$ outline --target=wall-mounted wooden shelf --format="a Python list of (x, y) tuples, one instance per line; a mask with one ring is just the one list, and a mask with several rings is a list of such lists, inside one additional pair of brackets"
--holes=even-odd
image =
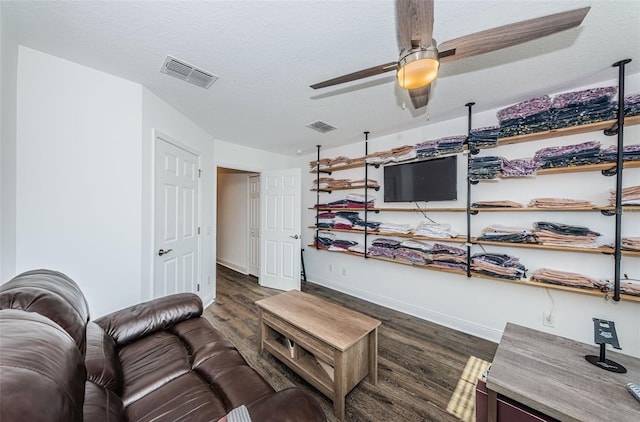
[(471, 243), (482, 245), (490, 245), (506, 247), (515, 247), (535, 249), (553, 250), (557, 250), (575, 252), (610, 254), (614, 254), (614, 249), (609, 247), (600, 247), (594, 248), (576, 247), (566, 246), (548, 245), (532, 243), (499, 242), (473, 239)]

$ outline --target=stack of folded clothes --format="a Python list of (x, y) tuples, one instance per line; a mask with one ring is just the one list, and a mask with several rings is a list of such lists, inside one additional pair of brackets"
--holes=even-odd
[(408, 224), (399, 224), (387, 222), (383, 222), (379, 227), (379, 230), (383, 232), (395, 233), (402, 234), (407, 234), (412, 232), (412, 226)]
[(602, 282), (580, 274), (549, 269), (541, 268), (532, 275), (531, 280), (546, 283), (589, 289), (605, 290), (609, 288), (606, 282)]
[(466, 271), (467, 269), (467, 259), (466, 252), (464, 249), (437, 243), (432, 246), (430, 258), (432, 262), (427, 265), (435, 268), (452, 269)]
[(321, 177), (323, 178), (314, 179), (312, 183), (313, 183), (313, 188), (316, 189), (326, 190), (344, 188), (350, 187), (351, 183), (350, 179), (336, 179), (329, 177)]
[(404, 240), (400, 243), (400, 247), (408, 249), (418, 250), (420, 251), (429, 253), (432, 249), (432, 245), (428, 244), (428, 243), (417, 240), (407, 239), (408, 240)]
[(319, 231), (314, 238), (314, 246), (319, 249), (328, 249), (333, 243), (333, 241), (338, 237), (334, 233), (322, 231)]
[(471, 150), (476, 149), (496, 147), (500, 126), (492, 126), (488, 127), (479, 128), (471, 130), (468, 142), (469, 147)]
[(556, 146), (544, 148), (537, 151), (533, 159), (541, 163), (541, 168), (550, 168), (569, 167), (600, 163), (600, 153), (601, 151), (600, 142), (596, 141), (589, 141), (583, 143), (565, 146)]
[(394, 148), (391, 150), (392, 162), (396, 162), (408, 160), (416, 158), (417, 154), (414, 146), (410, 145), (407, 145), (399, 147)]
[(420, 236), (432, 238), (454, 238), (458, 236), (458, 233), (452, 230), (450, 224), (444, 224), (428, 222), (420, 222), (413, 232), (415, 236)]
[(551, 105), (551, 101), (550, 97), (545, 95), (540, 97), (533, 98), (498, 111), (497, 116), (500, 124), (499, 137), (503, 138), (549, 130), (550, 129)]
[(360, 219), (358, 212), (346, 211), (339, 211), (335, 213), (333, 228), (338, 229), (349, 230), (353, 229), (353, 225)]
[(594, 248), (598, 247), (596, 241), (600, 234), (585, 227), (554, 223), (541, 221), (534, 223), (534, 235), (537, 242), (545, 245), (566, 246), (586, 248)]
[(323, 170), (331, 166), (331, 159), (327, 158), (324, 159), (311, 161), (310, 164), (309, 162), (311, 172), (312, 171)]
[(551, 114), (551, 128), (555, 129), (610, 120), (616, 118), (615, 104), (612, 100), (617, 92), (617, 87), (603, 87), (565, 93), (554, 96), (551, 105), (552, 109)]
[(524, 227), (516, 227), (504, 226), (499, 224), (495, 224), (485, 227), (482, 231), (481, 236), (477, 237), (477, 240), (486, 241), (518, 243), (534, 243), (533, 233), (531, 229)]
[(368, 232), (375, 231), (379, 231), (379, 228), (382, 223), (368, 220), (366, 223), (363, 219), (359, 219), (353, 223), (353, 225), (352, 229), (355, 230), (360, 230), (364, 231), (366, 227)]
[(346, 198), (322, 204), (317, 204), (313, 207), (315, 208), (347, 208), (348, 202)]
[(431, 262), (431, 255), (428, 253), (417, 249), (407, 248), (401, 246), (394, 250), (394, 259), (398, 261), (407, 263), (415, 265), (425, 265)]
[(640, 93), (635, 93), (633, 94), (629, 94), (625, 96), (624, 103), (624, 116), (631, 116), (640, 115)]
[(469, 159), (469, 176), (471, 180), (487, 180), (496, 179), (501, 174), (502, 166), (502, 157), (492, 156), (486, 156), (484, 157), (474, 157)]
[(478, 208), (523, 208), (523, 205), (520, 203), (508, 200), (496, 200), (494, 201), (478, 201), (473, 203), (471, 207)]
[(351, 183), (351, 187), (357, 188), (360, 187), (365, 187), (365, 181), (368, 188), (379, 188), (380, 186), (377, 180), (371, 179), (359, 179), (357, 180), (352, 180)]
[(518, 258), (503, 254), (493, 254), (483, 253), (483, 254), (474, 254), (471, 259), (471, 270), (477, 273), (495, 277), (514, 280), (523, 278), (526, 274), (526, 268), (520, 263)]
[(375, 205), (375, 198), (368, 194), (349, 193), (346, 197), (347, 201), (347, 208), (360, 208), (365, 209), (365, 203), (367, 208), (373, 208)]
[(591, 201), (585, 200), (572, 199), (562, 198), (534, 198), (529, 202), (528, 207), (542, 208), (553, 209), (578, 208), (593, 207), (594, 205)]
[[(633, 186), (627, 187), (622, 189), (621, 198), (621, 205), (640, 205), (640, 185), (638, 186)], [(616, 191), (612, 190), (610, 193), (610, 197), (609, 199), (610, 205), (615, 205), (616, 201)]]
[(368, 164), (372, 164), (377, 165), (393, 162), (393, 153), (390, 151), (383, 151), (381, 152), (377, 152), (368, 154), (365, 158), (365, 162)]
[(634, 251), (640, 251), (640, 237), (623, 237), (621, 240), (621, 248), (625, 250)]
[(334, 227), (334, 220), (336, 216), (334, 213), (330, 212), (322, 212), (317, 215), (317, 228), (323, 228), (325, 229)]
[(370, 247), (368, 249), (368, 254), (372, 256), (378, 256), (393, 259), (395, 255), (395, 249), (399, 248), (400, 242), (394, 239), (382, 238), (378, 238), (373, 240)]
[(341, 239), (334, 239), (332, 243), (329, 247), (328, 250), (332, 251), (336, 251), (343, 252), (349, 250), (358, 244), (358, 242)]
[[(623, 147), (623, 161), (629, 161), (640, 160), (640, 143), (635, 145), (628, 145)], [(617, 161), (617, 146), (613, 145), (615, 146), (610, 146), (601, 151), (601, 160), (607, 162), (613, 162)]]
[(415, 147), (416, 156), (420, 158), (432, 158), (444, 155), (456, 153), (463, 151), (466, 138), (467, 137), (462, 135), (446, 137), (434, 140), (429, 140), (416, 144)]
[(526, 177), (535, 176), (539, 168), (541, 167), (541, 163), (533, 159), (517, 159), (509, 160), (503, 157), (502, 159), (501, 176), (502, 178), (515, 177)]
[(622, 280), (621, 279), (620, 284), (621, 293), (629, 295), (638, 296), (640, 296), (640, 282), (633, 280)]

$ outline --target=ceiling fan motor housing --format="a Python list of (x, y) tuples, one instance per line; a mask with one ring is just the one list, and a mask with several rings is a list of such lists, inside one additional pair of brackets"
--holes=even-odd
[(397, 79), (400, 86), (405, 89), (417, 89), (429, 85), (437, 76), (439, 66), (438, 51), (436, 47), (432, 46), (427, 48), (418, 47), (407, 50), (402, 53), (398, 63)]

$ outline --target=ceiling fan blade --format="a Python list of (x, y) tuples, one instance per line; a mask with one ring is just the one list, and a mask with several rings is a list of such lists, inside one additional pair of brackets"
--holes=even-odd
[(397, 0), (397, 13), (399, 38), (402, 49), (407, 50), (411, 49), (413, 46), (412, 40), (420, 40), (420, 46), (426, 48), (432, 45), (433, 20), (433, 0)]
[(358, 71), (345, 75), (340, 76), (335, 78), (311, 85), (309, 86), (314, 89), (317, 89), (340, 84), (388, 72), (397, 70), (397, 62), (390, 62), (385, 64), (376, 66)]
[(408, 90), (411, 101), (415, 110), (423, 107), (427, 105), (429, 100), (430, 86), (432, 85), (428, 85), (423, 87), (411, 90)]
[(523, 21), (475, 33), (444, 42), (438, 46), (441, 63), (481, 54), (519, 44), (579, 26), (591, 7), (586, 7), (569, 11)]

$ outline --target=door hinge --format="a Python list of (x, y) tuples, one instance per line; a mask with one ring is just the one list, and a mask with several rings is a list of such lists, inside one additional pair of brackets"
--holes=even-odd
[(198, 169), (198, 177), (201, 178), (202, 176), (202, 169)]
[(197, 287), (197, 292), (201, 291), (200, 290), (200, 285), (198, 282)]
[(199, 226), (197, 229), (197, 234), (200, 235), (201, 231)]

